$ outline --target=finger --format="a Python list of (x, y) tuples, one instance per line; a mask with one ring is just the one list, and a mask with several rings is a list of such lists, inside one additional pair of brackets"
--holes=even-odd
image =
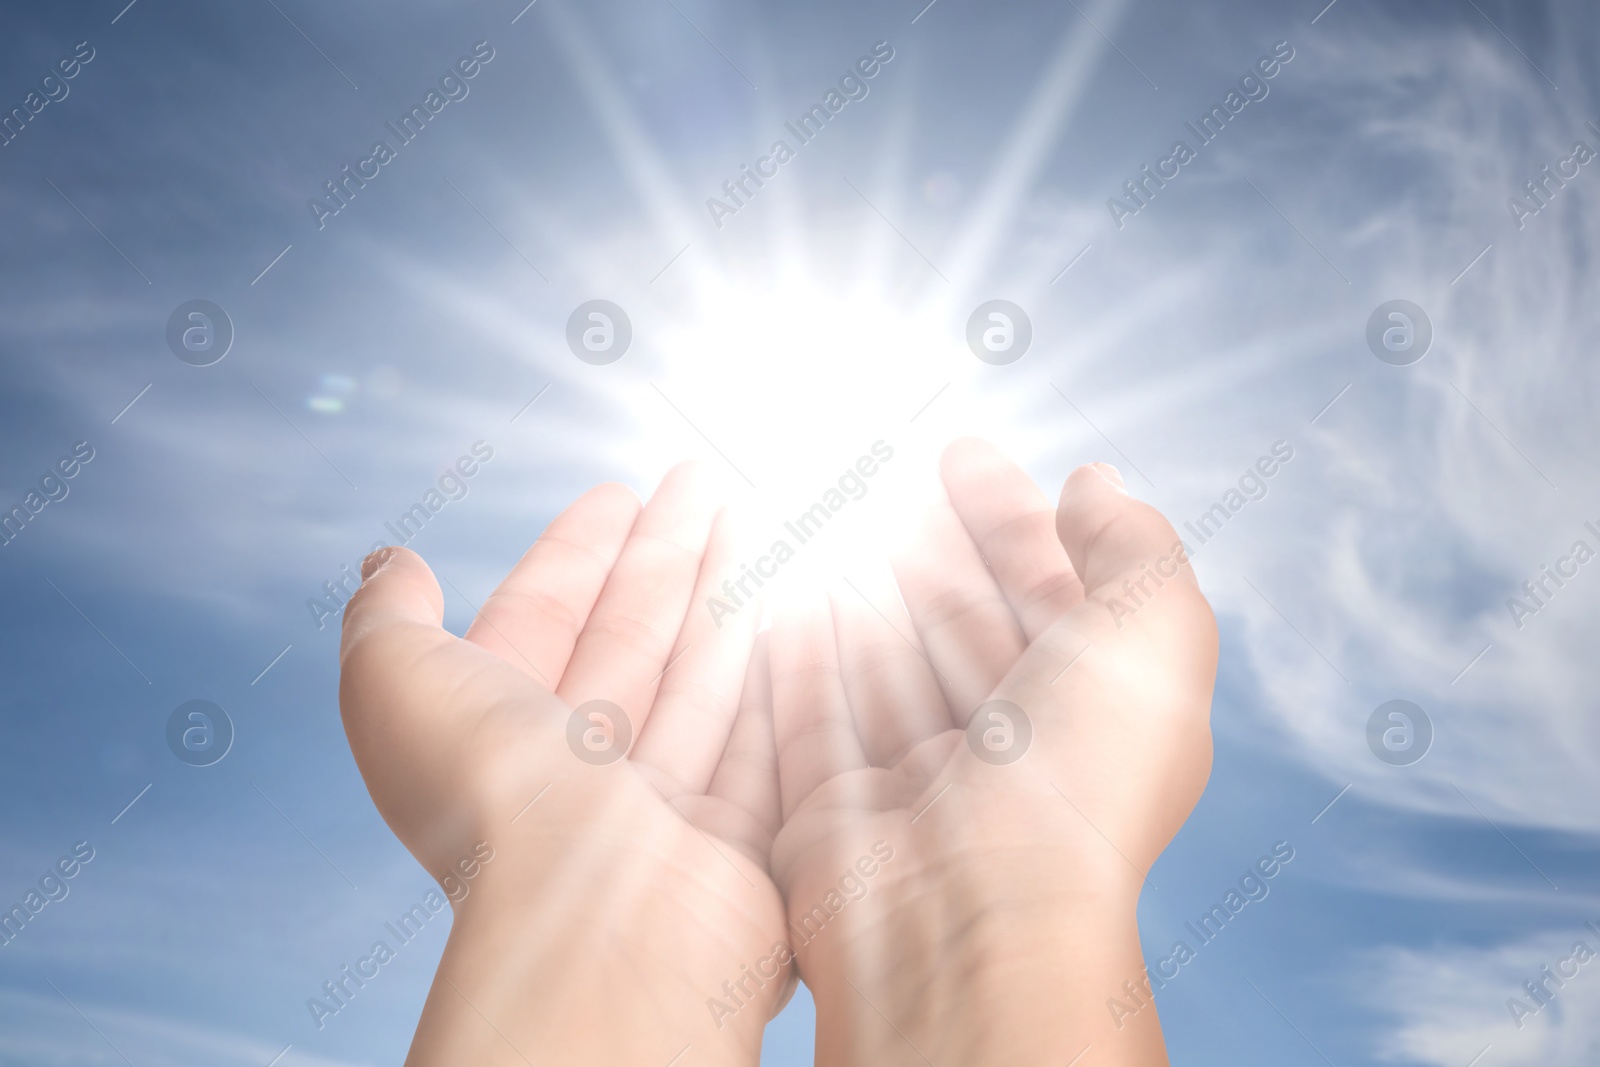
[(406, 548), (388, 548), (372, 555), (363, 565), (363, 584), (345, 608), (341, 654), (340, 707), (351, 749), (378, 810), (414, 851), (433, 825), (449, 830), (462, 790), (451, 776), (472, 763), (469, 747), (473, 738), (483, 737), (482, 722), (514, 705), (519, 721), (524, 721), (538, 700), (536, 687), (502, 661), (445, 631), (441, 625), (443, 603), (439, 585), (423, 560)]
[(1217, 633), (1214, 617), (1199, 589), (1173, 526), (1154, 508), (1127, 495), (1114, 468), (1092, 465), (1075, 469), (1062, 491), (1057, 530), (1086, 588), (1086, 600), (1033, 643), (996, 693), (1033, 715), (1035, 747), (1061, 788), (1083, 800), (1082, 814), (1121, 854), (1110, 861), (1143, 872), (1182, 822), (1204, 786), (1210, 763), (1209, 713), (1217, 660)]
[(775, 615), (770, 641), (773, 711), (782, 806), (785, 819), (821, 784), (841, 774), (867, 766), (840, 677), (836, 641), (829, 604), (821, 593), (807, 591)]
[(682, 464), (672, 469), (638, 517), (577, 641), (556, 693), (571, 707), (593, 699), (605, 699), (618, 705), (631, 720), (637, 737), (648, 715), (662, 673), (676, 645), (698, 574), (715, 512), (716, 500), (708, 474), (696, 464)]
[(1054, 507), (1032, 479), (988, 442), (966, 437), (948, 446), (941, 459), (941, 473), (953, 505), (1018, 619), (1029, 641), (1083, 600), (1083, 588), (1056, 533)]
[(443, 599), (438, 582), (424, 560), (410, 549), (394, 547), (373, 552), (362, 564), (363, 583), (345, 608), (340, 651), (341, 668), (346, 671), (364, 668), (374, 645), (386, 652), (396, 640), (404, 640), (425, 649), (446, 644), (451, 636), (442, 629)]
[(554, 690), (565, 671), (580, 633), (626, 541), (641, 508), (637, 496), (625, 486), (608, 484), (590, 489), (556, 518), (484, 603), (467, 632), (465, 638), (491, 651)]
[(843, 686), (865, 757), (871, 766), (893, 767), (915, 744), (952, 728), (953, 720), (940, 687), (890, 575), (883, 574), (884, 581), (852, 581), (830, 595)]
[(894, 571), (915, 629), (935, 671), (952, 715), (952, 726), (964, 727), (973, 710), (986, 699), (1026, 645), (1021, 627), (955, 511), (946, 500), (926, 509), (910, 543), (893, 560)]
[(1057, 532), (1089, 597), (1104, 597), (1119, 594), (1142, 600), (1153, 597), (1156, 590), (1173, 585), (1186, 596), (1199, 597), (1198, 585), (1179, 536), (1163, 515), (1153, 507), (1128, 495), (1117, 470), (1107, 464), (1090, 464), (1073, 470), (1062, 491), (1056, 519)]
[(709, 795), (722, 799), (752, 816), (769, 835), (775, 835), (781, 826), (782, 817), (774, 729), (768, 636), (762, 635), (756, 639), (746, 675), (738, 714), (708, 790)]
[(744, 591), (754, 593), (739, 566), (740, 544), (732, 511), (723, 510), (715, 521), (693, 595), (675, 648), (660, 679), (655, 699), (631, 758), (652, 766), (672, 779), (682, 791), (698, 795), (706, 792), (725, 748), (739, 707), (751, 650), (760, 619), (761, 605), (741, 597), (739, 607), (726, 612), (721, 586), (731, 579), (744, 579)]
[[(1082, 655), (1088, 673), (1120, 674), (1124, 691), (1147, 691), (1160, 685), (1174, 694), (1203, 693), (1208, 707), (1217, 646), (1215, 621), (1187, 559), (1186, 549), (1170, 524), (1154, 507), (1128, 496), (1114, 467), (1097, 463), (1075, 469), (1062, 490), (1056, 528), (1086, 587), (1086, 600), (1035, 643), (1040, 662), (1019, 664), (1018, 676), (1051, 675), (1050, 687), (1071, 705), (1072, 686), (1056, 686), (1054, 680)], [(1175, 706), (1193, 703), (1174, 697)]]

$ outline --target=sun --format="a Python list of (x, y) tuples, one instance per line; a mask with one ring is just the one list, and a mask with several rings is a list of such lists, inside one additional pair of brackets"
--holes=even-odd
[(936, 488), (936, 455), (946, 436), (936, 412), (939, 400), (975, 362), (949, 324), (949, 309), (936, 302), (909, 306), (871, 288), (830, 287), (795, 270), (769, 282), (705, 269), (689, 289), (693, 300), (660, 325), (661, 372), (651, 383), (657, 404), (714, 453), (713, 462), (727, 467), (746, 511), (750, 556), (732, 576), (734, 601), (761, 576), (764, 595), (795, 581), (811, 584), (843, 573), (847, 561), (884, 559)]

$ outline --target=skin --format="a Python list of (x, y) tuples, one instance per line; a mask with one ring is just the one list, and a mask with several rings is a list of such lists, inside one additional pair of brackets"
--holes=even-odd
[[(894, 855), (798, 952), (800, 970), (817, 1003), (816, 1063), (824, 1065), (1065, 1064), (1092, 1048), (1085, 1065), (1159, 1065), (1167, 1061), (1154, 1005), (1115, 1019), (1106, 1002), (1144, 979), (1134, 908), (1147, 871), (1193, 808), (1210, 773), (1211, 745), (1208, 721), (1217, 652), (1215, 622), (1165, 518), (1127, 494), (1115, 469), (1100, 464), (1075, 470), (1054, 509), (1024, 474), (986, 443), (963, 439), (947, 449), (940, 468), (948, 499), (930, 508), (893, 570), (905, 604), (848, 589), (790, 608), (772, 626), (771, 663), (784, 821), (771, 864), (796, 926), (838, 887), (843, 873), (883, 841)], [(1032, 741), (1019, 760), (999, 766), (978, 758), (961, 727), (991, 698), (1015, 702), (1032, 724)], [(1132, 606), (1121, 585), (1162, 560), (1170, 575)], [(1006, 720), (984, 716), (977, 733), (990, 739), (1004, 748)]]
[[(625, 488), (599, 486), (557, 518), (484, 606), (464, 639), (443, 631), (440, 586), (416, 554), (388, 548), (363, 564), (364, 584), (346, 610), (340, 699), (351, 747), (379, 811), (421, 864), (440, 878), (481, 840), (495, 849), (462, 900), (407, 1063), (757, 1064), (762, 1029), (793, 989), (786, 942), (818, 1004), (818, 1064), (1065, 1063), (1092, 1045), (1087, 1065), (1166, 1063), (1153, 1006), (1113, 1024), (1105, 1002), (1143, 974), (1134, 911), (1144, 875), (1196, 802), (1210, 769), (1209, 705), (1216, 658), (1216, 627), (1167, 522), (1126, 494), (1111, 467), (1075, 470), (1054, 511), (1023, 473), (983, 442), (957, 441), (941, 463), (948, 498), (924, 515), (917, 538), (894, 563), (894, 587), (804, 600), (778, 616), (768, 639), (755, 637), (756, 606), (716, 622), (700, 606), (738, 567), (735, 534), (697, 468), (675, 468), (644, 510)], [(597, 698), (616, 702), (633, 722), (629, 755), (599, 767), (577, 757), (567, 741), (572, 709)], [(977, 758), (961, 727), (991, 697), (1022, 707), (1033, 735), (1020, 759), (1001, 764)], [(1121, 584), (1161, 558), (1173, 574), (1129, 616)], [(1003, 755), (1006, 721), (982, 721)]]
[[(598, 486), (556, 519), (487, 601), (463, 639), (443, 631), (441, 587), (418, 555), (401, 548), (381, 550), (363, 564), (363, 585), (347, 607), (342, 650), (341, 708), (352, 751), (378, 810), (419, 863), (440, 879), (481, 840), (494, 850), (454, 909), (453, 927), (406, 1064), (666, 1064), (689, 1047), (682, 1063), (756, 1064), (763, 1026), (792, 991), (793, 966), (770, 959), (784, 936), (784, 905), (766, 870), (766, 855), (779, 818), (767, 689), (755, 638), (759, 607), (715, 623), (703, 606), (712, 589), (738, 568), (734, 535), (703, 470), (687, 465), (672, 470), (645, 508), (622, 486)], [(629, 756), (601, 766), (578, 759), (566, 740), (572, 709), (594, 699), (612, 700), (630, 718), (635, 739)], [(706, 1001), (765, 959), (772, 975), (717, 1027)]]

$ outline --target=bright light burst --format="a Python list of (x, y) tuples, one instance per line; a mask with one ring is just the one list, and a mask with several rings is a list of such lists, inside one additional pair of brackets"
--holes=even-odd
[[(1021, 101), (954, 228), (939, 226), (932, 260), (893, 219), (923, 240), (936, 228), (918, 224), (921, 196), (904, 199), (906, 146), (900, 136), (913, 122), (913, 95), (878, 85), (870, 106), (890, 110), (895, 131), (853, 178), (814, 150), (713, 236), (698, 205), (706, 193), (680, 185), (680, 173), (604, 62), (589, 26), (555, 7), (547, 15), (573, 77), (640, 204), (664, 266), (645, 288), (615, 268), (637, 260), (642, 235), (636, 227), (603, 252), (591, 244), (581, 267), (593, 297), (618, 301), (631, 316), (636, 347), (604, 382), (607, 402), (628, 405), (628, 426), (607, 449), (649, 485), (671, 459), (698, 453), (749, 493), (753, 565), (781, 538), (796, 550), (777, 581), (827, 579), (886, 555), (937, 487), (937, 451), (961, 431), (991, 435), (1024, 464), (1085, 432), (1074, 421), (1061, 426), (1060, 405), (1038, 374), (1018, 365), (1003, 371), (978, 360), (963, 342), (967, 318), (980, 302), (998, 297), (1038, 306), (1064, 252), (1056, 247), (1022, 253), (1017, 230), (1035, 182), (1106, 50), (1103, 38), (1079, 19), (1067, 22), (1039, 79)], [(784, 128), (782, 115), (761, 106), (748, 142), (759, 145)], [(825, 530), (799, 544), (794, 523), (820, 503), (828, 512)], [(1117, 0), (1093, 0), (1086, 8), (1102, 27), (1114, 27), (1123, 10)], [(950, 207), (956, 192), (952, 176), (941, 174), (924, 199)], [(598, 380), (569, 363), (563, 376), (574, 382)], [(1041, 398), (1049, 399), (1047, 419), (1037, 418)], [(461, 293), (465, 305), (479, 304), (478, 294)]]
[(942, 303), (907, 310), (872, 289), (832, 290), (796, 273), (775, 283), (753, 283), (708, 270), (694, 281), (694, 304), (659, 326), (668, 371), (655, 387), (678, 411), (670, 416), (694, 427), (749, 494), (752, 553), (766, 553), (778, 539), (795, 549), (795, 560), (783, 565), (778, 585), (803, 574), (808, 581), (838, 573), (851, 561), (883, 558), (931, 491), (943, 429), (937, 408), (971, 371), (963, 364), (976, 362), (952, 335)]

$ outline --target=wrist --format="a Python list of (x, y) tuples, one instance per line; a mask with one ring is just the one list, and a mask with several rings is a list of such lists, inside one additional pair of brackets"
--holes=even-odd
[(693, 1047), (694, 1062), (719, 1067), (757, 1067), (761, 1032), (768, 1016), (754, 1008), (719, 1031), (705, 1010), (706, 992), (684, 974), (704, 969), (704, 961), (670, 958), (672, 947), (650, 943), (649, 937), (624, 946), (617, 938), (597, 938), (576, 928), (604, 924), (587, 922), (569, 923), (565, 930), (535, 930), (482, 907), (459, 909), (407, 1061), (408, 1066), (463, 1063), (511, 1067), (524, 1067), (528, 1062), (599, 1066), (621, 1063), (669, 1063), (687, 1047)]
[(868, 927), (838, 931), (843, 936), (801, 948), (802, 971), (817, 1001), (817, 1064), (831, 1067), (966, 1062), (1067, 1063), (1091, 1044), (1097, 1049), (1096, 1064), (1147, 1066), (1166, 1062), (1154, 1009), (1120, 1018), (1106, 1007), (1111, 996), (1127, 1001), (1125, 983), (1132, 983), (1149, 1004), (1135, 913), (1136, 893), (1037, 892), (1042, 885), (1071, 885), (1071, 879), (1042, 878), (1036, 869), (1028, 881), (978, 886), (973, 878), (956, 894), (911, 893), (909, 901), (939, 901), (936, 909), (915, 905), (881, 911)]
[[(454, 923), (407, 1060), (409, 1066), (464, 1063), (525, 1067), (528, 1062), (591, 1065), (668, 1063), (690, 1046), (683, 1060), (712, 1067), (757, 1067), (762, 1033), (792, 969), (786, 966), (731, 1017), (720, 1018), (707, 1009), (723, 978), (741, 979), (739, 963), (757, 963), (749, 945), (770, 943), (781, 922), (775, 891), (766, 923), (729, 897), (708, 922), (705, 911), (684, 902), (698, 897), (680, 890), (676, 880), (693, 878), (704, 892), (703, 880), (670, 864), (637, 871), (617, 857), (551, 857), (505, 846), (476, 879), (469, 894), (455, 905)], [(712, 879), (745, 885), (731, 867), (711, 869)]]

